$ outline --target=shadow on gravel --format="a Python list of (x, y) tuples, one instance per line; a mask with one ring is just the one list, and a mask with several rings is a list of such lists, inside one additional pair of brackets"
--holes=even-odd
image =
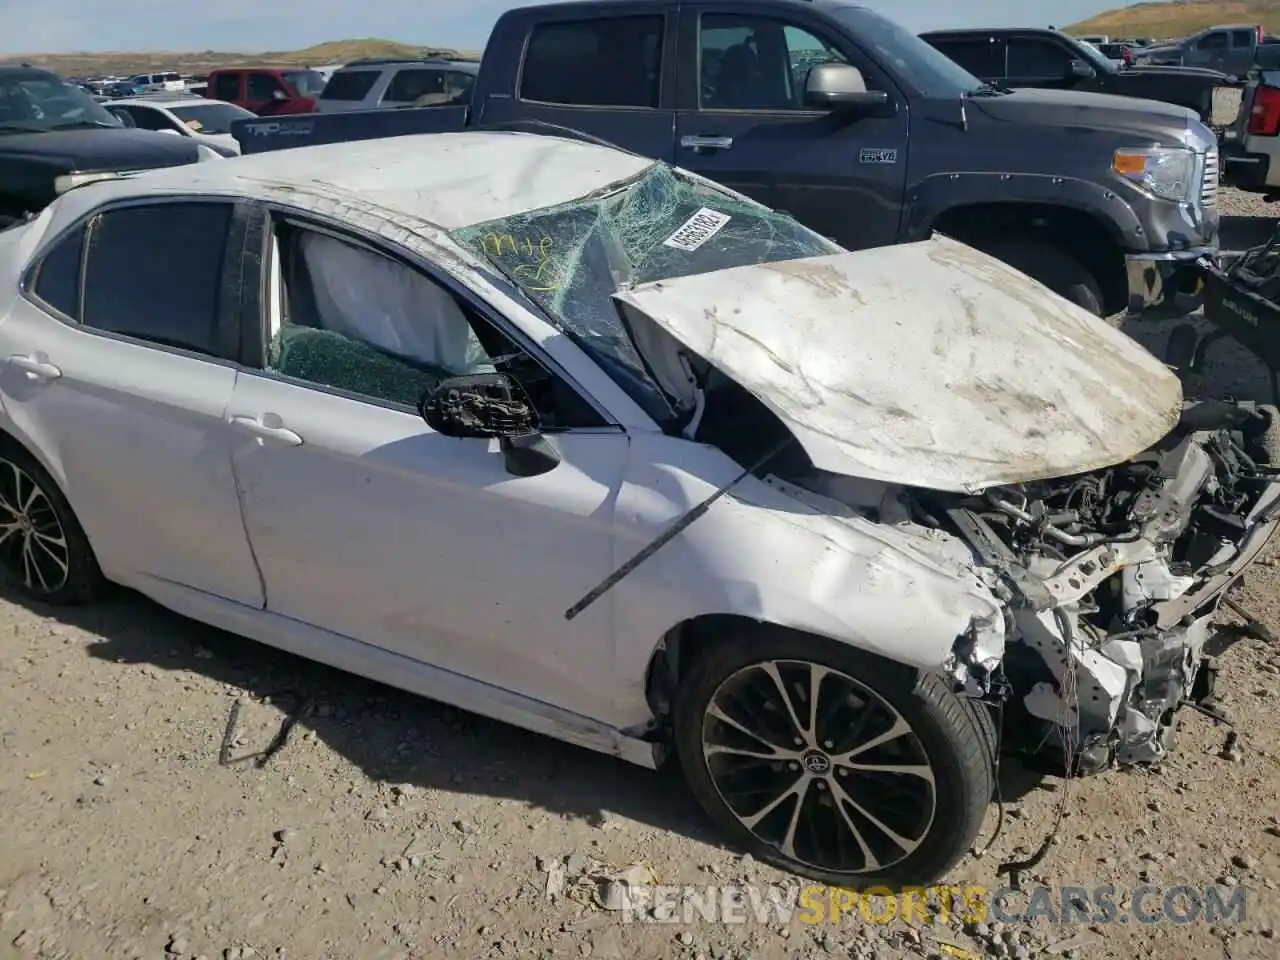
[[(252, 699), (271, 698), (288, 710), (291, 695), (311, 703), (292, 736), (296, 739), (308, 730), (374, 780), (420, 788), (518, 800), (560, 816), (602, 825), (610, 813), (718, 846), (717, 836), (685, 789), (677, 768), (651, 771), (353, 676), (174, 614), (135, 593), (120, 589), (104, 602), (80, 608), (53, 608), (33, 604), (5, 588), (0, 597), (101, 637), (88, 648), (92, 657), (118, 664), (148, 664), (169, 671), (189, 671), (241, 689)], [(210, 728), (221, 738), (231, 698), (209, 717)], [(267, 744), (254, 742), (234, 749), (236, 757), (261, 749)], [(219, 764), (216, 739), (206, 760), (210, 768)]]

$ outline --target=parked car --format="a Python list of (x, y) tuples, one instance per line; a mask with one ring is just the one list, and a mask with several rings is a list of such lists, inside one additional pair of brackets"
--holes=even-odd
[(1275, 61), (1269, 69), (1253, 71), (1245, 87), (1236, 119), (1225, 132), (1222, 143), (1223, 181), (1226, 185), (1245, 191), (1280, 198), (1280, 54), (1272, 55), (1268, 50), (1267, 58)]
[(1104, 93), (1162, 101), (1193, 109), (1205, 124), (1212, 118), (1214, 89), (1231, 82), (1231, 78), (1219, 72), (1189, 67), (1123, 67), (1110, 60), (1095, 47), (1056, 30), (1005, 28), (979, 28), (928, 32), (921, 37), (983, 81), (1012, 88), (1035, 87)]
[[(935, 229), (992, 253), (1092, 311), (1109, 314), (1159, 303), (1182, 284), (1197, 281), (1196, 258), (1217, 248), (1218, 157), (1215, 134), (1182, 107), (1066, 91), (1001, 89), (981, 81), (906, 29), (861, 6), (789, 0), (743, 0), (714, 6), (673, 0), (635, 0), (624, 7), (614, 2), (577, 2), (515, 9), (498, 18), (468, 106), (368, 111), (238, 122), (232, 129), (244, 153), (352, 139), (510, 125), (570, 128), (647, 156), (679, 163), (779, 209), (851, 249), (922, 239)], [(1076, 132), (1083, 110), (1093, 131), (1087, 139)], [(679, 34), (687, 43), (663, 42)]]
[(1259, 24), (1233, 24), (1214, 26), (1179, 41), (1149, 46), (1143, 49), (1135, 59), (1135, 64), (1169, 65), (1203, 67), (1222, 72), (1234, 77), (1244, 77), (1253, 66), (1259, 47), (1264, 44), (1266, 38), (1264, 29)]
[(467, 105), (480, 64), (468, 61), (367, 59), (356, 61), (336, 71), (327, 82), (318, 99), (318, 110), (323, 113), (351, 110), (444, 105)]
[(41, 603), (83, 602), (119, 582), (183, 614), (392, 685), (650, 767), (677, 753), (692, 791), (729, 839), (765, 862), (832, 884), (927, 883), (968, 850), (993, 792), (996, 701), (1005, 704), (1004, 741), (1084, 772), (1165, 758), (1179, 705), (1211, 696), (1212, 668), (1201, 652), (1220, 599), (1275, 532), (1280, 481), (1254, 464), (1276, 463), (1269, 412), (1235, 404), (1183, 409), (1178, 378), (1130, 338), (996, 260), (946, 237), (855, 253), (694, 173), (596, 144), (514, 133), (458, 133), (324, 146), (91, 185), (68, 193), (43, 216), (0, 239), (0, 356), (0, 511), (11, 517), (0, 555), (18, 588)]
[(208, 97), (232, 103), (260, 116), (272, 116), (315, 112), (317, 99), (325, 84), (323, 76), (309, 69), (252, 67), (248, 68), (222, 68), (211, 72), (206, 84)]
[(164, 72), (134, 76), (129, 82), (134, 89), (146, 92), (158, 92), (162, 91), (179, 92), (186, 90), (186, 83), (177, 72)]
[(254, 114), (230, 103), (181, 95), (155, 95), (108, 102), (105, 107), (127, 126), (190, 137), (209, 146), (224, 156), (239, 156), (239, 146), (230, 133), (230, 125), (239, 119), (254, 118)]
[(58, 195), (88, 181), (127, 172), (194, 163), (201, 160), (222, 158), (207, 146), (142, 130), (128, 130), (89, 94), (51, 72), (34, 68), (0, 66), (0, 228), (9, 227), (44, 209)]

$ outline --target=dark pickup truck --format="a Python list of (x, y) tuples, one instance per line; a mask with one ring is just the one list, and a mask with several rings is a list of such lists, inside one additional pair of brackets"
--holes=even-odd
[(207, 159), (221, 160), (218, 154), (186, 138), (166, 136), (157, 132), (123, 128), (120, 121), (95, 101), (91, 94), (51, 72), (30, 67), (0, 65), (0, 230), (42, 210), (61, 193), (84, 182), (121, 173), (181, 165)]
[(1007, 90), (983, 83), (918, 37), (867, 8), (826, 0), (587, 0), (512, 10), (498, 19), (487, 46), (469, 105), (239, 121), (232, 129), (245, 154), (293, 146), (477, 127), (538, 130), (595, 138), (687, 168), (792, 216), (851, 250), (920, 239), (937, 230), (991, 253), (1097, 313), (1156, 304), (1184, 280), (1194, 280), (1197, 257), (1216, 250), (1218, 177), (1216, 137), (1188, 110), (1167, 104), (1069, 91)]
[(1164, 101), (1194, 110), (1205, 124), (1211, 122), (1215, 88), (1234, 84), (1232, 78), (1219, 71), (1195, 67), (1171, 66), (1120, 66), (1110, 61), (1098, 48), (1053, 29), (977, 28), (960, 30), (932, 31), (920, 36), (981, 80), (1013, 88), (1028, 87), (1077, 90)]

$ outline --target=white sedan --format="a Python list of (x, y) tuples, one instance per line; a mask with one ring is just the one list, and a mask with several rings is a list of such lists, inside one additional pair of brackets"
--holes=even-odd
[(108, 101), (103, 106), (129, 127), (176, 134), (192, 138), (209, 146), (225, 156), (238, 156), (240, 152), (239, 144), (231, 134), (231, 125), (238, 120), (255, 118), (255, 114), (233, 104), (191, 96), (175, 96), (171, 94), (153, 94)]
[(694, 794), (730, 840), (776, 866), (843, 886), (930, 882), (969, 849), (992, 794), (998, 716), (1005, 740), (1079, 773), (1163, 759), (1182, 702), (1210, 704), (1212, 671), (1201, 653), (1219, 603), (1277, 524), (1275, 411), (1231, 404), (1183, 406), (1178, 378), (1126, 336), (1005, 265), (947, 238), (850, 253), (783, 216), (678, 168), (593, 144), (525, 134), (477, 132), (333, 144), (94, 183), (68, 192), (32, 221), (0, 233), (0, 551), (16, 586), (40, 602), (85, 602), (113, 581), (186, 615), (368, 677), (647, 766), (677, 754)]

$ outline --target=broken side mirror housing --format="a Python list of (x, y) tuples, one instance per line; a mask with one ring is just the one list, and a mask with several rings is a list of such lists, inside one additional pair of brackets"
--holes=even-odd
[(1088, 79), (1096, 76), (1096, 71), (1092, 66), (1082, 59), (1072, 59), (1069, 64), (1067, 75), (1068, 79)]
[(888, 92), (868, 90), (862, 72), (857, 68), (845, 63), (827, 63), (814, 66), (808, 72), (805, 83), (804, 100), (806, 106), (836, 112), (863, 113), (886, 107), (890, 102)]
[(508, 471), (516, 476), (535, 476), (553, 469), (559, 462), (559, 456), (540, 431), (540, 419), (523, 388), (510, 376), (500, 373), (484, 373), (445, 378), (419, 400), (418, 410), (426, 424), (441, 435), (458, 438), (499, 439)]

